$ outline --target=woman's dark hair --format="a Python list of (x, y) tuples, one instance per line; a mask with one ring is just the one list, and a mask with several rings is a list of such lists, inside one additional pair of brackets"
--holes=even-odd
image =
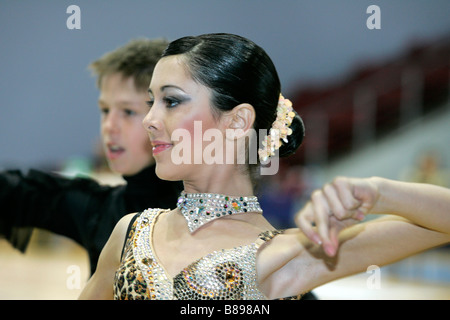
[[(164, 52), (162, 57), (182, 54), (187, 67), (194, 80), (212, 90), (212, 103), (217, 110), (225, 112), (232, 109), (239, 104), (248, 103), (254, 107), (256, 114), (254, 128), (259, 135), (260, 129), (270, 129), (276, 118), (276, 110), (281, 90), (280, 81), (273, 62), (263, 49), (248, 39), (237, 35), (220, 33), (184, 37), (170, 43)], [(280, 157), (288, 156), (295, 152), (302, 142), (304, 134), (303, 122), (297, 114), (291, 126), (293, 133), (288, 138), (288, 143), (282, 145), (279, 151)]]

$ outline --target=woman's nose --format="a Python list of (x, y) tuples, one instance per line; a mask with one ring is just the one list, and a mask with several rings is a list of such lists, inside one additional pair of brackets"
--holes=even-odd
[(151, 133), (160, 129), (161, 129), (162, 125), (161, 115), (155, 107), (152, 107), (144, 118), (142, 122), (145, 129), (150, 133)]

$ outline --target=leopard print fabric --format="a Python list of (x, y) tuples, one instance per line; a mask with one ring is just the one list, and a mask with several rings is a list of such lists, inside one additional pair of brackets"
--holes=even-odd
[[(247, 297), (251, 297), (259, 299), (264, 299), (263, 295), (253, 286), (252, 292), (249, 296), (245, 290), (241, 293), (231, 290), (214, 291), (214, 298), (210, 289), (207, 294), (203, 294), (197, 290), (191, 290), (199, 285), (201, 278), (210, 280), (204, 276), (204, 270), (198, 264), (212, 263), (219, 267), (231, 261), (221, 262), (227, 250), (214, 253), (206, 256), (190, 265), (173, 279), (167, 279), (160, 273), (154, 272), (152, 266), (158, 266), (156, 259), (151, 255), (140, 255), (135, 249), (137, 245), (137, 239), (143, 235), (142, 228), (147, 223), (151, 224), (158, 213), (147, 215), (144, 210), (143, 215), (138, 213), (130, 223), (128, 234), (123, 251), (121, 264), (115, 275), (114, 288), (114, 300), (143, 300), (166, 299), (233, 299)], [(260, 234), (257, 240), (258, 244), (231, 249), (233, 259), (244, 263), (245, 268), (233, 273), (236, 268), (228, 266), (228, 277), (225, 271), (223, 278), (227, 280), (226, 286), (229, 287), (231, 274), (255, 274), (255, 270), (245, 259), (252, 255), (255, 257), (257, 249), (262, 243), (267, 242), (281, 231), (268, 231)], [(248, 282), (251, 288), (256, 280), (253, 275)], [(146, 243), (150, 241), (151, 230), (147, 235)], [(302, 295), (285, 299), (300, 299)], [(201, 289), (205, 290), (206, 286)]]
[(132, 241), (134, 237), (137, 223), (137, 214), (131, 222), (128, 234), (122, 255), (122, 262), (118, 270), (116, 271), (114, 283), (114, 300), (143, 300), (150, 297), (145, 280), (142, 276), (142, 274), (137, 268), (132, 249)]

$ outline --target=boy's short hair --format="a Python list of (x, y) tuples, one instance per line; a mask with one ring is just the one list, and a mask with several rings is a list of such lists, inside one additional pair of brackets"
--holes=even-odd
[(150, 83), (153, 71), (155, 66), (169, 42), (164, 39), (153, 39), (153, 40), (142, 38), (144, 39), (134, 39), (125, 45), (105, 54), (100, 58), (89, 65), (89, 69), (97, 76), (97, 86), (101, 89), (101, 84), (104, 77), (116, 73), (122, 74), (125, 78), (132, 77), (137, 90), (147, 91)]

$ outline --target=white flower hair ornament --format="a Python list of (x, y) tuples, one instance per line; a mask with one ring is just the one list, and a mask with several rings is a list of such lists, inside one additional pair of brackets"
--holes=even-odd
[(269, 132), (262, 143), (263, 147), (257, 151), (261, 162), (266, 162), (270, 156), (275, 155), (275, 151), (279, 149), (282, 144), (281, 140), (285, 143), (289, 142), (288, 141), (288, 136), (292, 134), (292, 130), (290, 126), (295, 116), (295, 113), (292, 107), (292, 102), (288, 99), (286, 99), (280, 94), (279, 100), (277, 108), (276, 119), (269, 130)]

